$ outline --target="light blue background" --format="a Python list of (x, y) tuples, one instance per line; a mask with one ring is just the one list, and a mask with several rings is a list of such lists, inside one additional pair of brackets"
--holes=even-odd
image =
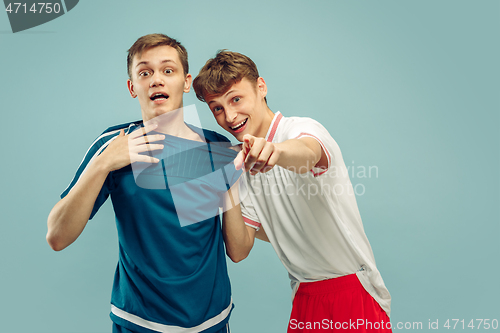
[[(378, 167), (378, 177), (352, 177), (352, 183), (364, 185), (365, 193), (357, 197), (359, 208), (380, 270), (393, 298), (392, 323), (422, 322), (424, 327), (439, 318), (440, 331), (446, 319), (500, 319), (499, 265), (500, 245), (499, 115), (500, 1), (246, 1), (81, 1), (72, 11), (55, 20), (22, 33), (11, 33), (6, 13), (0, 13), (0, 107), (2, 119), (0, 270), (0, 332), (94, 333), (110, 331), (109, 302), (118, 249), (112, 208), (108, 201), (76, 242), (60, 253), (53, 252), (45, 242), (47, 215), (73, 176), (89, 144), (108, 126), (141, 118), (139, 104), (129, 96), (126, 87), (126, 51), (139, 36), (158, 31), (179, 39), (188, 49), (192, 75), (196, 75), (206, 60), (222, 47), (250, 55), (268, 84), (270, 108), (288, 115), (310, 116), (321, 122), (339, 143), (348, 167)], [(233, 333), (285, 332), (291, 304), (288, 276), (270, 245), (258, 241), (249, 258), (238, 264), (229, 264), (235, 307), (231, 321)], [(219, 130), (208, 109), (191, 93), (185, 96), (185, 105), (196, 104), (204, 127)]]

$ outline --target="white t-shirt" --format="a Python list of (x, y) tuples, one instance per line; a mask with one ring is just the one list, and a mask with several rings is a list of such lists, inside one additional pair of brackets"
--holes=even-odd
[(277, 143), (296, 138), (311, 137), (319, 142), (328, 157), (328, 170), (314, 168), (306, 173), (300, 174), (278, 166), (266, 173), (259, 173), (253, 176), (246, 172), (245, 179), (249, 195), (242, 196), (241, 209), (246, 224), (257, 229), (262, 225), (273, 247), (289, 273), (294, 295), (300, 283), (324, 280), (356, 273), (362, 285), (389, 316), (391, 297), (376, 266), (372, 250), (364, 231), (355, 196), (339, 146), (322, 125), (313, 119), (300, 117), (285, 117), (280, 112), (276, 113), (266, 136), (267, 141)]

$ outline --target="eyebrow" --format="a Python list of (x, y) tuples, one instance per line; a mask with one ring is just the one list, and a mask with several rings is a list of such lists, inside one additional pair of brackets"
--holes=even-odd
[[(150, 63), (147, 61), (142, 61), (140, 62), (135, 66), (136, 68), (140, 66), (141, 65), (147, 65)], [(168, 59), (161, 61), (161, 64), (171, 62), (175, 64), (176, 64), (174, 60)]]
[[(220, 97), (224, 97), (227, 96), (233, 92), (237, 90), (233, 89), (226, 92), (226, 93), (220, 96)], [(211, 103), (215, 103), (215, 101), (213, 100), (209, 102), (208, 101), (208, 105), (213, 104)]]

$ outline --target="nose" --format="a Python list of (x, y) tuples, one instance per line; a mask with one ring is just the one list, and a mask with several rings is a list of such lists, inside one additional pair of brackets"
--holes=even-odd
[(164, 84), (163, 80), (160, 74), (158, 73), (153, 73), (155, 74), (151, 75), (150, 88), (159, 86), (163, 86)]
[(231, 107), (227, 107), (223, 110), (225, 110), (226, 121), (229, 123), (231, 123), (235, 120), (237, 116), (237, 112), (232, 108)]

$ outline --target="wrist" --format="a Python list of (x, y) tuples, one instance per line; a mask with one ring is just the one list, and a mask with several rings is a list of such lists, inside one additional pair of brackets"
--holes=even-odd
[(274, 153), (272, 154), (277, 154), (278, 159), (277, 160), (275, 164), (276, 165), (283, 167), (287, 167), (286, 163), (283, 162), (286, 161), (287, 153), (287, 147), (286, 143), (282, 142), (284, 143), (273, 143), (274, 147)]

